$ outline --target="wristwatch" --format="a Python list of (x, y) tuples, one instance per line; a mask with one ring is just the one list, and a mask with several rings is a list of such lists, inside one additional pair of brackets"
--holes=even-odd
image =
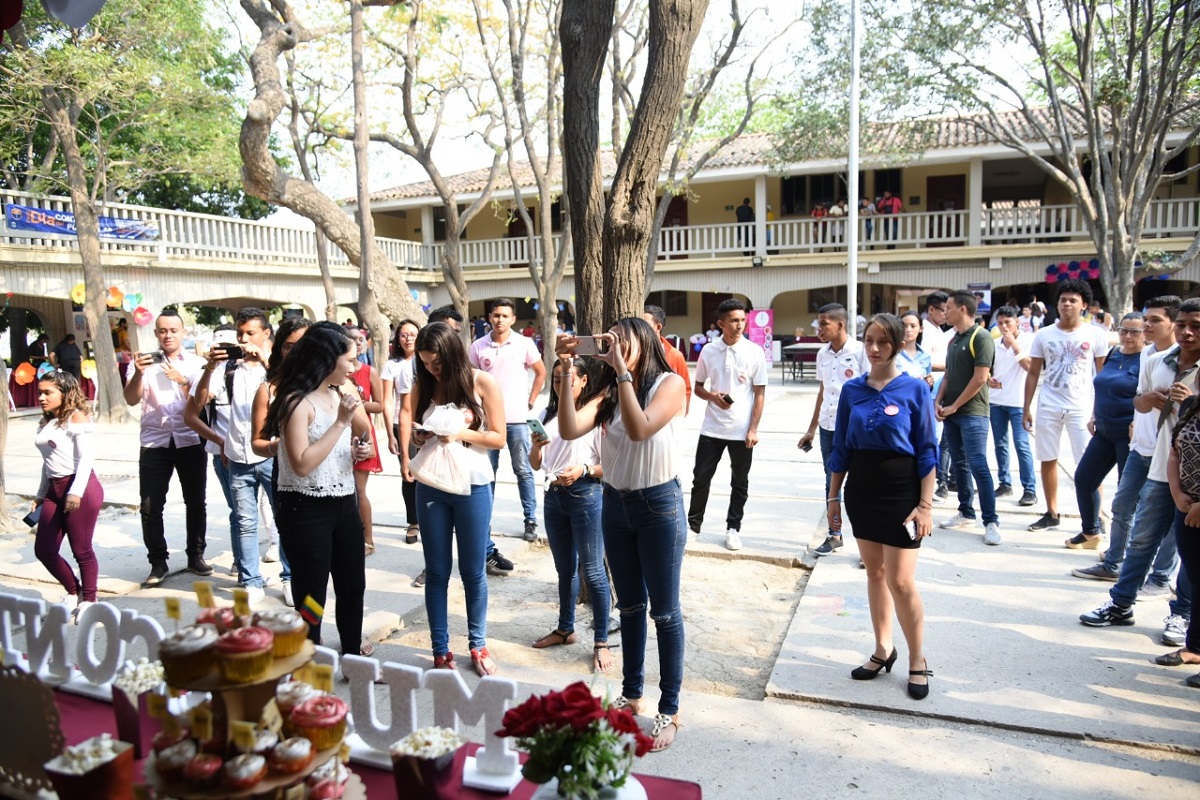
[(592, 476), (592, 470), (589, 464), (584, 464), (583, 467), (584, 473), (586, 477), (591, 478)]
[(628, 371), (622, 375), (617, 377), (616, 381), (618, 384), (627, 382), (632, 384), (633, 378), (632, 373)]

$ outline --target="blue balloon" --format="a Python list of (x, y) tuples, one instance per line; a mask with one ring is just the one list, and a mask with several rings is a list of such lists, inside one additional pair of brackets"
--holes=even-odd
[(1056, 275), (1058, 272), (1058, 264), (1051, 264), (1046, 268), (1045, 273), (1048, 275)]

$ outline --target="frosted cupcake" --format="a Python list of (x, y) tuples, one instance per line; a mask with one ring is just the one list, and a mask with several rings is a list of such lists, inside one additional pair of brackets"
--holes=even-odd
[(236, 683), (246, 683), (258, 680), (265, 674), (272, 661), (271, 652), (274, 638), (271, 631), (260, 627), (250, 627), (231, 630), (219, 637), (214, 646), (218, 663), (223, 679)]
[(292, 735), (292, 730), (290, 718), (290, 714), (295, 707), (319, 693), (309, 684), (299, 681), (288, 681), (279, 684), (276, 689), (276, 701), (280, 714), (283, 719), (283, 731), (286, 737)]
[(198, 787), (206, 787), (214, 785), (221, 770), (223, 762), (221, 756), (210, 754), (198, 754), (186, 764), (183, 770), (183, 777), (189, 783)]
[(297, 612), (289, 608), (259, 612), (254, 616), (254, 625), (270, 630), (274, 636), (272, 653), (275, 658), (283, 658), (293, 655), (299, 651), (308, 634), (308, 626)]
[(234, 790), (243, 790), (251, 788), (260, 782), (267, 775), (267, 761), (262, 755), (254, 754), (243, 754), (232, 759), (223, 766), (223, 781), (226, 786)]
[(235, 748), (239, 754), (257, 754), (266, 758), (279, 742), (279, 736), (272, 731), (268, 730), (256, 731), (254, 740), (250, 747), (246, 749), (241, 748), (235, 744)]
[(345, 734), (347, 709), (345, 702), (333, 695), (319, 695), (303, 702), (292, 710), (290, 718), (293, 729), (296, 735), (309, 739), (318, 751), (333, 747), (341, 742)]
[(270, 765), (271, 769), (284, 774), (293, 774), (301, 772), (311, 764), (315, 757), (314, 745), (309, 739), (301, 737), (293, 737), (282, 742), (273, 749), (270, 756)]
[(196, 756), (198, 751), (195, 743), (190, 740), (185, 740), (166, 748), (156, 756), (155, 765), (157, 771), (163, 780), (171, 782), (179, 780), (182, 776), (184, 767)]
[(166, 681), (173, 686), (186, 686), (205, 677), (215, 667), (215, 656), (213, 648), (218, 638), (218, 634), (215, 628), (209, 625), (196, 625), (181, 630), (163, 639), (159, 645), (159, 658), (162, 664)]

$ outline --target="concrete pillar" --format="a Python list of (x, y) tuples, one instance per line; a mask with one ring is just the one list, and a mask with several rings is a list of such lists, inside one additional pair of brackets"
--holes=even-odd
[(983, 216), (982, 185), (982, 159), (978, 157), (971, 159), (969, 163), (968, 188), (968, 203), (969, 217), (968, 246), (979, 246), (981, 242), (981, 229)]
[(767, 201), (766, 176), (760, 175), (755, 178), (755, 193), (753, 206), (755, 210), (755, 254), (760, 257), (765, 257), (767, 249), (766, 226), (766, 211)]
[(420, 208), (421, 218), (421, 242), (425, 245), (432, 245), (435, 243), (434, 236), (434, 210), (432, 206), (424, 206)]

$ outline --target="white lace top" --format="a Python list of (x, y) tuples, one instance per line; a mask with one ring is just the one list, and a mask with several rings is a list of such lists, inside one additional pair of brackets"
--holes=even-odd
[[(281, 438), (276, 463), (279, 489), (317, 497), (339, 497), (355, 494), (356, 487), (353, 471), (353, 456), (351, 450), (351, 429), (348, 425), (343, 430), (328, 456), (307, 476), (298, 476), (293, 470), (287, 451), (285, 438)], [(314, 409), (314, 417), (308, 428), (309, 445), (318, 440), (336, 422), (336, 416), (318, 408), (310, 402)]]

